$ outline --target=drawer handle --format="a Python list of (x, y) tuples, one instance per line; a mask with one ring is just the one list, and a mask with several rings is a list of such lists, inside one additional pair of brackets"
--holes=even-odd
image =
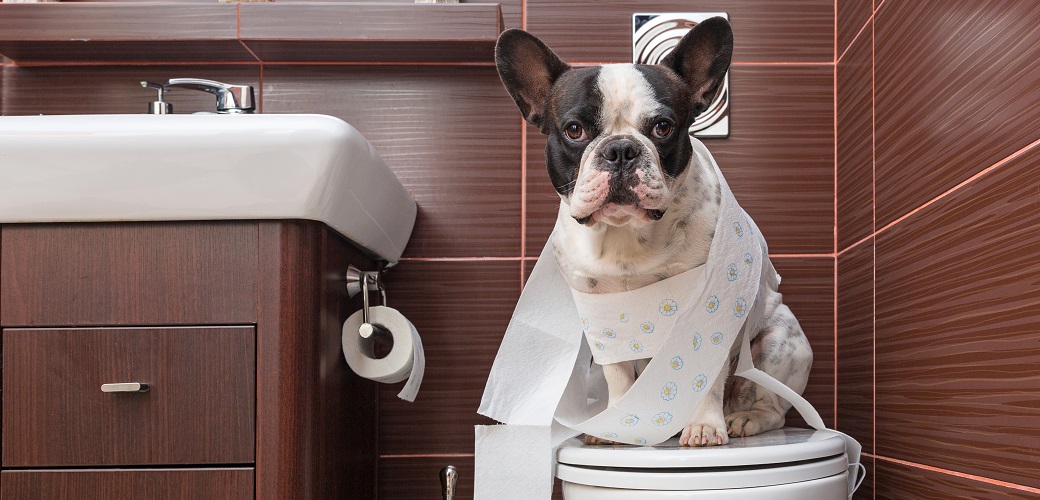
[(149, 388), (147, 384), (138, 383), (134, 382), (135, 383), (115, 383), (103, 384), (101, 387), (102, 392), (108, 393), (121, 392), (129, 392), (134, 393), (147, 392)]

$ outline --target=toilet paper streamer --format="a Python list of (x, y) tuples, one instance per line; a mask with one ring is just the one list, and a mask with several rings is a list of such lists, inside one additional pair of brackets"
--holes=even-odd
[[(776, 288), (779, 282), (758, 228), (737, 203), (711, 155), (698, 140), (692, 139), (697, 161), (711, 163), (719, 179), (722, 198), (715, 234), (703, 272), (691, 273), (681, 295), (666, 298), (659, 311), (664, 316), (676, 316), (667, 332), (653, 328), (647, 333), (663, 336), (655, 356), (628, 392), (608, 408), (604, 381), (592, 363), (589, 344), (602, 349), (592, 336), (586, 343), (581, 332), (589, 330), (589, 322), (577, 313), (575, 300), (555, 260), (551, 237), (537, 263), (519, 301), (490, 374), (479, 412), (505, 424), (492, 431), (477, 429), (475, 463), (478, 471), (509, 470), (524, 481), (497, 482), (478, 474), (475, 481), (476, 499), (519, 498), (548, 499), (553, 477), (539, 460), (549, 460), (549, 470), (555, 465), (553, 449), (518, 455), (505, 445), (522, 438), (508, 436), (513, 428), (528, 435), (534, 431), (526, 427), (540, 427), (544, 438), (533, 442), (542, 442), (547, 435), (552, 449), (568, 438), (583, 433), (629, 444), (654, 445), (676, 434), (690, 419), (715, 379), (721, 375), (733, 343), (742, 337), (741, 351), (747, 351), (738, 364), (738, 373), (790, 400), (812, 426), (823, 429), (822, 420), (806, 401), (778, 381), (752, 366), (748, 337), (742, 331), (755, 327), (762, 308), (756, 300), (762, 287)], [(858, 468), (859, 446), (850, 438), (846, 438), (851, 469)], [(613, 336), (598, 337), (605, 345)]]
[(369, 307), (369, 323), (382, 325), (390, 331), (393, 339), (393, 345), (389, 354), (381, 359), (373, 359), (370, 352), (366, 353), (358, 330), (363, 323), (363, 311), (357, 311), (345, 321), (342, 331), (342, 344), (344, 355), (349, 366), (357, 375), (370, 380), (383, 383), (396, 383), (408, 378), (398, 397), (406, 401), (413, 402), (422, 382), (425, 368), (425, 360), (422, 342), (414, 325), (395, 309), (384, 306)]

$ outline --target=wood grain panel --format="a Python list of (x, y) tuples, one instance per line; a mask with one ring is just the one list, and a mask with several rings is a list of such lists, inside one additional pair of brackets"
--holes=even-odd
[(837, 66), (837, 134), (836, 138), (837, 178), (837, 247), (840, 251), (874, 232), (873, 211), (873, 175), (872, 60), (872, 45), (870, 31), (856, 41)]
[(326, 61), (337, 60), (361, 62), (392, 61), (428, 62), (459, 61), (492, 63), (494, 57), (494, 45), (500, 30), (500, 10), (498, 4), (430, 4), (420, 5), (400, 3), (354, 4), (309, 4), (243, 3), (241, 15), (241, 35), (247, 45), (264, 61)]
[(862, 483), (853, 496), (852, 500), (875, 500), (875, 484), (877, 477), (874, 457), (861, 456), (861, 463), (866, 469), (866, 475)]
[(253, 498), (253, 468), (235, 468), (231, 469), (123, 470), (53, 470), (3, 471), (0, 475), (0, 497), (42, 500), (62, 500), (70, 498), (176, 499), (185, 500), (205, 499), (244, 500)]
[(427, 362), (423, 386), (414, 403), (408, 403), (396, 398), (401, 384), (379, 386), (379, 452), (383, 454), (473, 453), (473, 424), (493, 424), (490, 419), (477, 415), (476, 411), (493, 361), (519, 296), (519, 281), (517, 261), (426, 262), (412, 261), (401, 263), (388, 274), (386, 281), (392, 305), (412, 320), (423, 339)]
[(50, 62), (59, 61), (149, 62), (166, 61), (255, 61), (254, 57), (237, 41), (237, 6), (230, 4), (123, 4), (103, 3), (62, 5), (4, 4), (4, 13), (0, 18), (0, 52), (16, 61)]
[(257, 328), (257, 420), (256, 499), (311, 498), (373, 498), (375, 494), (376, 452), (376, 402), (375, 383), (355, 376), (344, 363), (341, 345), (342, 321), (359, 306), (360, 296), (352, 300), (345, 299), (343, 274), (348, 263), (365, 270), (375, 269), (375, 264), (347, 245), (319, 222), (295, 221), (260, 223), (260, 257), (259, 318)]
[[(142, 88), (139, 83), (143, 80), (160, 83), (172, 78), (185, 77), (207, 78), (232, 84), (250, 85), (259, 90), (260, 66), (247, 65), (243, 66), (186, 65), (182, 66), (73, 66), (49, 67), (9, 66), (3, 68), (4, 82), (1, 104), (4, 115), (107, 114), (142, 114), (156, 97), (156, 91)], [(178, 89), (168, 93), (165, 99), (173, 104), (175, 114), (215, 110), (214, 96), (208, 93)]]
[[(782, 254), (829, 254), (833, 252), (834, 223), (834, 137), (833, 68), (796, 66), (738, 66), (731, 69), (732, 101), (731, 133), (728, 139), (710, 139), (703, 141), (715, 158), (742, 206), (757, 222), (768, 239), (770, 252)], [(538, 255), (554, 224), (559, 200), (548, 181), (544, 159), (545, 139), (531, 126), (528, 130), (527, 169), (527, 255)]]
[(241, 37), (245, 39), (290, 39), (359, 40), (372, 39), (428, 41), (445, 40), (480, 40), (494, 42), (499, 32), (499, 8), (497, 4), (433, 4), (395, 3), (353, 4), (347, 3), (325, 4), (285, 4), (284, 3), (242, 3), (241, 8)]
[(1036, 173), (1040, 167), (1040, 147), (1034, 149), (878, 235), (876, 251), (877, 349), (877, 454), (1035, 487), (1040, 486), (1040, 471), (1035, 464), (1040, 446), (1040, 345), (1036, 339), (1040, 326), (1040, 259), (1040, 238), (1034, 228), (1040, 227), (1040, 201)]
[(1040, 17), (1040, 3), (999, 0), (885, 2), (876, 15), (876, 105), (877, 225), (881, 227), (1039, 138), (1040, 116), (1040, 71), (1036, 71), (1036, 62), (1040, 57), (1040, 33), (1034, 21)]
[(337, 116), (352, 124), (372, 143), (418, 203), (417, 222), (404, 257), (518, 256), (520, 244), (520, 162), (519, 123), (514, 104), (502, 87), (494, 68), (470, 67), (443, 68), (429, 67), (268, 67), (264, 76), (264, 112), (322, 113)]
[[(816, 409), (829, 427), (833, 425), (835, 415), (834, 402), (835, 373), (834, 368), (834, 259), (829, 257), (813, 258), (773, 258), (774, 266), (783, 279), (779, 290), (783, 295), (783, 301), (794, 313), (807, 337), (813, 350), (813, 364), (808, 384), (803, 395)], [(787, 426), (808, 428), (795, 409), (787, 413)]]
[(873, 453), (874, 415), (874, 259), (873, 240), (870, 240), (839, 256), (837, 274), (838, 345), (837, 350), (837, 429), (854, 437), (862, 444), (866, 452)]
[(981, 500), (1036, 499), (1036, 494), (961, 477), (904, 465), (884, 460), (879, 458), (876, 462), (877, 477), (875, 485), (877, 499), (963, 499)]
[[(380, 498), (391, 499), (434, 499), (440, 497), (439, 470), (447, 465), (454, 465), (459, 471), (460, 475), (455, 500), (473, 500), (474, 460), (472, 456), (446, 456), (442, 457), (408, 456), (396, 456), (380, 458)], [(556, 478), (552, 500), (563, 500), (560, 480)]]
[(834, 0), (797, 0), (778, 2), (769, 0), (701, 1), (694, 5), (680, 0), (663, 0), (633, 2), (625, 0), (588, 0), (561, 2), (550, 0), (528, 0), (527, 5), (529, 31), (543, 40), (565, 60), (587, 62), (631, 62), (632, 13), (687, 12), (727, 12), (733, 25), (735, 41), (734, 60), (742, 62), (812, 61), (817, 62), (834, 62)]
[(765, 66), (734, 67), (730, 74), (734, 91), (731, 106), (731, 132), (728, 139), (706, 142), (741, 205), (755, 220), (768, 240), (770, 253), (780, 254), (833, 253), (834, 221), (834, 89), (833, 67)]
[[(395, 457), (391, 458), (381, 457), (379, 463), (379, 482), (380, 498), (389, 499), (430, 499), (441, 498), (441, 489), (438, 472), (447, 465), (453, 465), (460, 471), (455, 500), (472, 500), (474, 484), (474, 458), (470, 456), (426, 457), (417, 456), (413, 457)], [(471, 427), (470, 436), (472, 441), (473, 432)]]
[[(12, 467), (251, 463), (254, 457), (255, 340), (253, 327), (215, 327), (205, 328), (135, 329), (4, 329), (3, 334), (3, 466)], [(102, 383), (146, 382), (150, 387), (143, 393), (102, 393)]]
[(6, 39), (19, 39), (32, 41), (65, 40), (146, 39), (165, 40), (236, 38), (237, 26), (237, 6), (233, 4), (139, 4), (94, 3), (86, 4), (51, 5), (13, 4), (3, 6), (4, 15), (0, 17), (0, 30)]
[[(497, 2), (500, 6), (504, 29), (513, 28), (521, 28), (523, 0), (502, 0)], [(278, 3), (284, 4), (299, 3), (355, 3), (378, 4), (389, 4), (402, 3), (402, 0), (349, 0), (345, 2), (342, 0), (278, 0)], [(464, 4), (497, 3), (495, 2), (487, 2), (464, 0), (460, 0), (459, 3)], [(192, 1), (207, 1), (205, 0), (189, 0)]]
[(256, 223), (193, 222), (189, 223), (63, 224), (9, 224), (1, 227), (4, 234), (0, 265), (0, 307), (5, 326), (54, 326), (251, 323), (256, 321)]
[[(837, 27), (836, 32), (837, 37), (836, 46), (837, 50), (836, 57), (840, 57), (848, 48), (870, 17), (873, 11), (873, 5), (872, 0), (836, 0)], [(871, 34), (868, 26), (860, 36)]]
[(265, 63), (301, 63), (316, 62), (321, 63), (338, 62), (361, 63), (417, 63), (421, 64), (442, 63), (483, 63), (489, 66), (493, 66), (495, 41), (493, 37), (490, 41), (408, 41), (388, 40), (384, 41), (358, 40), (336, 41), (310, 40), (247, 40), (243, 42)]

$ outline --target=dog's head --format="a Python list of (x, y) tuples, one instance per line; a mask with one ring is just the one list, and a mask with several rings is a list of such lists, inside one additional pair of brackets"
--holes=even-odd
[(659, 65), (624, 64), (573, 68), (562, 61), (539, 39), (521, 30), (509, 30), (501, 34), (496, 49), (496, 62), (501, 79), (527, 121), (547, 135), (546, 162), (551, 180), (575, 220), (583, 224), (605, 223), (611, 225), (648, 224), (661, 219), (668, 208), (676, 188), (686, 172), (693, 154), (688, 131), (695, 117), (705, 110), (720, 88), (730, 64), (733, 42), (730, 24), (718, 16), (697, 24)]

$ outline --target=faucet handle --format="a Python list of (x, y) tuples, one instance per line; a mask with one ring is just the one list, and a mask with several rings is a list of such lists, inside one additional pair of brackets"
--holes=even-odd
[(178, 87), (211, 93), (216, 96), (217, 113), (252, 113), (255, 109), (253, 87), (244, 85), (233, 85), (210, 80), (190, 78), (169, 79), (162, 87), (167, 90), (173, 87)]

